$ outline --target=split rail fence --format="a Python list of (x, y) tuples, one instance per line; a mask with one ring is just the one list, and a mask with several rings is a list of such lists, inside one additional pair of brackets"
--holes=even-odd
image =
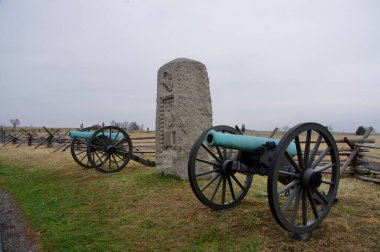
[[(336, 138), (336, 142), (338, 146), (341, 163), (341, 175), (350, 175), (363, 180), (374, 182), (380, 184), (380, 145), (377, 145), (375, 139), (370, 138), (373, 128), (369, 127), (361, 138)], [(68, 136), (68, 132), (61, 133), (59, 129), (49, 129), (43, 127), (44, 132), (38, 132), (32, 129), (28, 130), (21, 129), (17, 132), (7, 131), (0, 128), (0, 142), (1, 146), (5, 146), (11, 144), (17, 148), (23, 145), (34, 147), (36, 149), (42, 146), (55, 148), (53, 152), (61, 151), (65, 151), (70, 148), (72, 139)], [(132, 132), (131, 137), (133, 144), (133, 153), (139, 154), (144, 157), (155, 157), (155, 137), (151, 136), (145, 137), (134, 137)], [(277, 128), (269, 135), (273, 136), (277, 132)]]

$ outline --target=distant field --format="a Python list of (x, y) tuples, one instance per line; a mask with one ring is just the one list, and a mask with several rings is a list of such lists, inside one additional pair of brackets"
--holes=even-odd
[[(173, 177), (156, 174), (154, 168), (147, 168), (133, 162), (122, 171), (114, 174), (102, 174), (92, 170), (84, 170), (73, 161), (68, 151), (52, 153), (54, 149), (25, 147), (6, 146), (0, 148), (0, 186), (10, 192), (18, 202), (31, 227), (38, 234), (38, 241), (43, 251), (100, 251), (153, 250), (228, 251), (232, 250), (255, 251), (376, 251), (380, 248), (380, 190), (378, 185), (346, 177), (341, 180), (338, 196), (338, 202), (322, 224), (321, 228), (314, 232), (310, 241), (306, 243), (293, 241), (288, 237), (286, 232), (277, 225), (270, 212), (266, 196), (266, 177), (255, 176), (253, 185), (248, 195), (238, 207), (229, 211), (221, 212), (212, 211), (203, 205), (195, 198), (187, 181), (181, 181)], [(132, 133), (132, 138), (146, 133)], [(378, 134), (376, 143), (380, 143)]]

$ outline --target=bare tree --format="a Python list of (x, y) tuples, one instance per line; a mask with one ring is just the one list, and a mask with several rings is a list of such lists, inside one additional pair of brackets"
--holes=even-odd
[(13, 126), (13, 130), (15, 130), (16, 126), (18, 126), (20, 124), (20, 120), (17, 118), (15, 119), (10, 119), (9, 121)]
[(136, 121), (130, 122), (126, 121), (122, 122), (117, 122), (114, 120), (112, 120), (110, 124), (112, 126), (114, 126), (122, 128), (128, 130), (142, 130), (144, 129), (144, 125), (143, 124), (139, 125)]
[(132, 122), (130, 122), (128, 126), (128, 130), (139, 130), (140, 128), (138, 124), (134, 121)]
[(289, 130), (289, 126), (284, 126), (281, 128), (285, 131), (288, 131)]
[(129, 122), (128, 121), (124, 121), (123, 123), (123, 127), (121, 128), (128, 129), (128, 126)]

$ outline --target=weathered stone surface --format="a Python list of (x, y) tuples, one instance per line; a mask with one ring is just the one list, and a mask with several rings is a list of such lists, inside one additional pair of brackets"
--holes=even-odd
[(192, 60), (183, 58), (179, 58), (172, 61), (161, 67), (158, 72), (157, 89), (156, 130), (156, 156), (157, 172), (161, 172), (177, 176), (183, 179), (188, 179), (187, 164), (192, 145), (198, 136), (206, 129), (212, 126), (212, 110), (208, 75), (205, 67), (202, 63)]

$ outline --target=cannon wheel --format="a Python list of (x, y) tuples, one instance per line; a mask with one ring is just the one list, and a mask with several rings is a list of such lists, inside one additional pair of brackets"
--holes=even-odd
[(92, 136), (89, 140), (87, 150), (87, 154), (89, 158), (90, 163), (99, 171), (104, 173), (108, 173), (117, 172), (121, 170), (127, 165), (131, 158), (132, 150), (132, 143), (130, 138), (126, 132), (120, 128), (112, 126), (106, 126), (94, 132)]
[(86, 139), (73, 138), (71, 145), (71, 152), (72, 156), (76, 163), (83, 167), (87, 169), (93, 168), (93, 167), (88, 158), (87, 151), (88, 140)]
[[(286, 133), (279, 143), (274, 154), (269, 171), (268, 184), (268, 198), (269, 204), (272, 214), (279, 225), (290, 232), (296, 235), (308, 234), (317, 228), (328, 214), (335, 199), (338, 188), (340, 175), (339, 167), (340, 169), (338, 150), (333, 137), (329, 131), (321, 125), (316, 123), (303, 123), (295, 126)], [(296, 147), (296, 154), (293, 158), (286, 151), (290, 143), (294, 143)]]
[(228, 161), (235, 160), (240, 157), (240, 152), (230, 149), (215, 147), (208, 147), (205, 141), (207, 133), (212, 129), (221, 132), (235, 134), (241, 134), (234, 128), (226, 126), (216, 126), (205, 131), (200, 135), (192, 147), (188, 163), (188, 174), (191, 187), (197, 198), (205, 205), (215, 210), (229, 209), (235, 206), (245, 197), (252, 183), (253, 175), (249, 174), (249, 175), (236, 172), (223, 167), (223, 164), (227, 164)]

